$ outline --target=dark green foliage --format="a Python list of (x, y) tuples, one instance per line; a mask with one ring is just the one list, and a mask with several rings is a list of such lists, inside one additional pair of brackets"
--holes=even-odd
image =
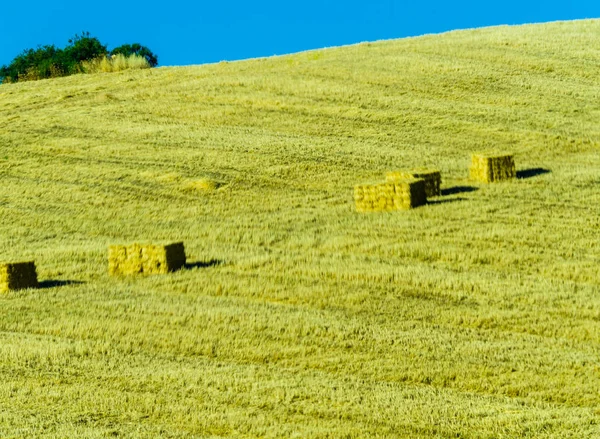
[(11, 64), (0, 68), (0, 78), (5, 82), (15, 82), (19, 80), (40, 79), (56, 76), (62, 76), (69, 73), (72, 67), (65, 55), (62, 49), (57, 48), (52, 44), (47, 46), (41, 46), (36, 49), (29, 49), (25, 50), (14, 59)]
[(107, 55), (108, 51), (106, 46), (102, 44), (97, 38), (90, 36), (89, 32), (83, 32), (79, 35), (77, 35), (69, 40), (69, 45), (64, 50), (67, 57), (71, 61), (79, 63), (79, 62), (93, 59)]
[(120, 54), (127, 56), (134, 55), (143, 56), (147, 60), (151, 67), (155, 67), (158, 63), (158, 58), (150, 49), (145, 46), (143, 46), (138, 43), (132, 44), (126, 44), (118, 47), (114, 49), (110, 52), (111, 55), (115, 55)]
[[(69, 75), (81, 72), (81, 62), (103, 57), (108, 54), (107, 46), (101, 43), (97, 38), (90, 36), (90, 32), (82, 32), (69, 40), (68, 44), (63, 50), (53, 45), (41, 46), (35, 49), (26, 49), (20, 54), (7, 66), (0, 66), (0, 83), (5, 83), (29, 80), (34, 80)], [(114, 49), (111, 54), (122, 54), (128, 56), (134, 54), (145, 57), (152, 68), (158, 64), (157, 56), (146, 47), (136, 43), (123, 45)]]

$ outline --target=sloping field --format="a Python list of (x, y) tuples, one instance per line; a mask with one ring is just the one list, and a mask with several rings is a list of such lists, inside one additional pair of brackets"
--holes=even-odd
[[(0, 438), (204, 437), (331, 438), (599, 438), (600, 432), (600, 20), (529, 26), (492, 28), (368, 44), (235, 63), (82, 76), (0, 86), (0, 261), (36, 260), (41, 288), (0, 295)], [(444, 194), (418, 210), (362, 215), (353, 210), (353, 185), (383, 180), (386, 171), (425, 166), (442, 171)], [(184, 241), (190, 266), (173, 274), (131, 278), (108, 277), (107, 245)], [(483, 150), (514, 151), (519, 178), (511, 182), (480, 185), (467, 181), (470, 153)]]

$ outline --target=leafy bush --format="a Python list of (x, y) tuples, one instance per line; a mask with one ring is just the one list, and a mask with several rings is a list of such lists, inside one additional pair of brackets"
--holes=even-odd
[(112, 55), (116, 55), (120, 54), (125, 56), (136, 55), (144, 57), (147, 61), (150, 67), (156, 67), (158, 64), (158, 59), (156, 55), (148, 48), (139, 44), (138, 42), (133, 44), (126, 44), (118, 47), (114, 49), (109, 53)]

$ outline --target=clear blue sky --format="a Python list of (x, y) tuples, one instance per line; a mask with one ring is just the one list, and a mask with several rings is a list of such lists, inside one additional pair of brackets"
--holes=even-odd
[(441, 32), (449, 30), (503, 24), (515, 24), (600, 17), (600, 0), (510, 0), (487, 2), (479, 0), (418, 0), (414, 1), (394, 0), (323, 0), (285, 1), (257, 0), (253, 2), (234, 0), (197, 1), (111, 0), (100, 2), (66, 0), (56, 1), (5, 1), (0, 8), (0, 65), (7, 64), (24, 49), (49, 44), (64, 47), (71, 36), (85, 30), (112, 48), (120, 44), (138, 42), (147, 46), (158, 55), (160, 65), (186, 65), (275, 55), (331, 46)]

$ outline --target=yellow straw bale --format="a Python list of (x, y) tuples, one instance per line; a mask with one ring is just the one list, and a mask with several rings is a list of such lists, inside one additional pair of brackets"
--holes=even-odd
[(35, 264), (32, 260), (29, 262), (24, 262), (0, 264), (0, 292), (5, 292), (15, 290), (30, 288), (39, 288)]
[(394, 201), (397, 203), (401, 201), (401, 208), (405, 209), (409, 209), (423, 205), (427, 203), (426, 182), (424, 179), (408, 179), (404, 180), (399, 180), (394, 183), (396, 196)]
[(372, 212), (389, 211), (413, 208), (425, 204), (427, 201), (425, 189), (425, 180), (421, 179), (407, 179), (388, 183), (384, 183), (355, 186), (354, 191), (355, 206), (358, 212)]
[(516, 169), (513, 155), (509, 154), (485, 153), (472, 154), (472, 163), (470, 169), (470, 179), (476, 181), (486, 183), (512, 179), (516, 177)]
[(441, 174), (439, 170), (429, 169), (412, 169), (414, 170), (386, 172), (386, 182), (393, 182), (401, 180), (421, 179), (425, 180), (425, 188), (427, 197), (441, 196)]
[(182, 268), (186, 262), (185, 252), (183, 243), (180, 242), (167, 245), (142, 245), (138, 244), (122, 245), (115, 245), (109, 246), (108, 263), (109, 274), (114, 275), (153, 274), (165, 274)]

